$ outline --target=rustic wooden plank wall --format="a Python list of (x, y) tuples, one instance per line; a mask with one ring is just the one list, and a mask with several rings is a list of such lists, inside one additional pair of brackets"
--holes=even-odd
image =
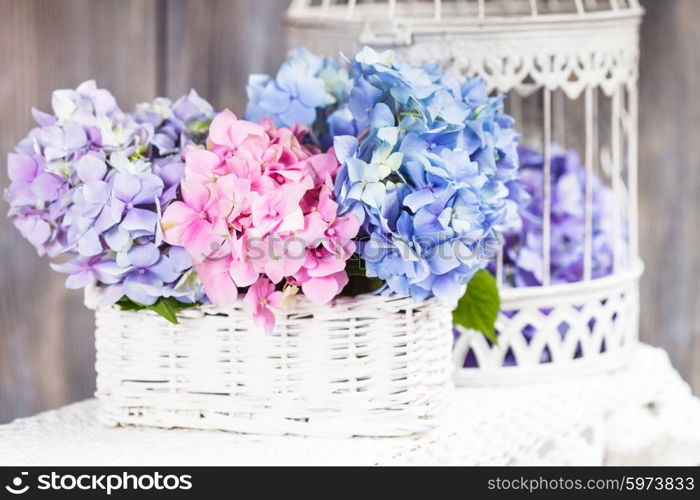
[(281, 20), (289, 0), (207, 0), (203, 1), (183, 0), (166, 0), (165, 4), (166, 31), (164, 47), (165, 77), (162, 88), (163, 95), (178, 96), (193, 87), (218, 108), (228, 107), (237, 114), (242, 113), (246, 104), (245, 87), (249, 73), (275, 72), (285, 55), (284, 33)]
[[(219, 108), (228, 107), (240, 114), (245, 102), (244, 84), (250, 72), (273, 71), (284, 55), (284, 35), (281, 22), (286, 0), (0, 0), (0, 159), (0, 190), (7, 185), (4, 156), (31, 126), (30, 106), (48, 110), (51, 89), (73, 86), (90, 77), (114, 92), (124, 109), (158, 94), (176, 97), (192, 86)], [(640, 189), (642, 253), (647, 265), (642, 296), (642, 336), (647, 341), (665, 347), (684, 376), (700, 391), (700, 292), (696, 277), (700, 276), (700, 231), (696, 217), (700, 203), (700, 142), (692, 139), (700, 134), (700, 102), (694, 92), (700, 88), (700, 35), (693, 27), (700, 19), (700, 3), (696, 0), (646, 0), (647, 15), (642, 34), (640, 141)], [(63, 279), (51, 271), (45, 259), (40, 260), (4, 217), (0, 217), (0, 423), (90, 396), (94, 389), (92, 314), (82, 307), (80, 293), (63, 290)]]
[(700, 18), (700, 2), (696, 0), (647, 0), (643, 2), (646, 11), (641, 40), (640, 121), (639, 161), (640, 165), (640, 248), (646, 267), (641, 293), (642, 299), (641, 332), (643, 340), (667, 348), (674, 364), (692, 385), (696, 393), (700, 393), (700, 218), (700, 98), (700, 31), (696, 28)]
[[(156, 2), (121, 0), (106, 1), (74, 0), (52, 1), (1, 0), (0, 5), (0, 118), (0, 155), (3, 159), (0, 171), (0, 187), (7, 186), (5, 155), (31, 126), (30, 105), (49, 110), (51, 89), (76, 86), (85, 79), (96, 78), (101, 85), (109, 87), (125, 105), (132, 106), (136, 101), (152, 98), (156, 93), (156, 72), (153, 63), (156, 56), (157, 40), (153, 26), (156, 20)], [(0, 225), (0, 422), (89, 396), (94, 390), (92, 315), (82, 307), (80, 294), (64, 290), (62, 277), (51, 271), (46, 259), (38, 259), (32, 247), (20, 237), (3, 215)], [(0, 212), (5, 213), (7, 206), (3, 203)]]
[[(94, 77), (100, 86), (111, 89), (124, 109), (159, 95), (178, 96), (193, 86), (217, 108), (229, 107), (240, 114), (245, 104), (245, 82), (250, 72), (272, 71), (284, 56), (284, 36), (281, 25), (287, 0), (0, 0), (0, 164), (0, 191), (8, 185), (4, 157), (32, 126), (30, 107), (49, 110), (52, 89), (70, 87)], [(63, 278), (50, 270), (46, 259), (40, 259), (4, 216), (0, 216), (0, 423), (91, 396), (94, 391), (93, 315), (83, 307), (81, 293), (63, 289)], [(3, 201), (0, 213), (7, 212)]]

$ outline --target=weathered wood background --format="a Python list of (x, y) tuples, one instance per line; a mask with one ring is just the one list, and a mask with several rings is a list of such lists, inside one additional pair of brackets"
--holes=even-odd
[[(229, 107), (238, 113), (244, 108), (244, 85), (249, 72), (274, 71), (285, 53), (282, 20), (286, 0), (0, 0), (0, 159), (0, 190), (7, 185), (4, 156), (31, 126), (30, 105), (49, 110), (50, 92), (56, 88), (72, 87), (91, 77), (114, 92), (124, 110), (157, 95), (178, 96), (193, 86), (217, 107)], [(640, 178), (641, 246), (647, 267), (642, 294), (642, 337), (647, 341), (667, 348), (677, 369), (700, 391), (700, 230), (696, 216), (700, 203), (700, 100), (700, 32), (694, 28), (700, 19), (700, 0), (647, 0), (642, 42)], [(90, 396), (94, 390), (93, 315), (82, 306), (81, 293), (63, 289), (63, 278), (50, 270), (46, 259), (40, 260), (4, 217), (0, 217), (0, 423)]]

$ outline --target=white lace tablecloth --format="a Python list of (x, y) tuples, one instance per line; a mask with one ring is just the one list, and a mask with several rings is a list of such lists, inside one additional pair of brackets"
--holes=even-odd
[(96, 402), (89, 400), (0, 426), (0, 465), (307, 465), (438, 464), (474, 465), (537, 464), (565, 465), (573, 464), (700, 465), (700, 402), (672, 368), (664, 350), (640, 345), (627, 366), (610, 373), (571, 380), (503, 387), (457, 388), (453, 403), (440, 428), (423, 437), (376, 439), (362, 438), (338, 439), (256, 436), (206, 431), (139, 428), (110, 428), (102, 426), (95, 420)]

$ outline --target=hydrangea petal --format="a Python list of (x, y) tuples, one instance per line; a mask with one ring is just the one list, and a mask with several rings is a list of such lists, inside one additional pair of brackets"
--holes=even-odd
[(339, 291), (338, 288), (338, 283), (333, 276), (325, 276), (327, 277), (311, 278), (303, 283), (301, 287), (304, 294), (309, 300), (316, 304), (323, 305), (331, 301)]
[(154, 212), (149, 210), (138, 208), (132, 208), (127, 211), (120, 225), (120, 228), (131, 231), (145, 231), (152, 235), (155, 230), (158, 221), (158, 215)]
[(78, 177), (85, 183), (102, 180), (105, 176), (107, 171), (107, 165), (103, 159), (93, 154), (87, 154), (78, 160), (75, 166)]
[(30, 182), (36, 177), (38, 168), (37, 164), (29, 155), (13, 153), (12, 152), (7, 155), (8, 176), (11, 181), (21, 181)]
[(228, 272), (227, 266), (227, 262), (223, 261), (213, 262), (209, 261), (205, 261), (195, 265), (197, 272), (201, 278), (207, 295), (212, 302), (218, 305), (227, 305), (234, 304), (238, 298), (238, 289)]
[(100, 240), (99, 235), (92, 227), (83, 233), (78, 240), (77, 249), (80, 255), (89, 257), (100, 254), (103, 250), (103, 246)]
[(138, 268), (148, 268), (154, 265), (160, 258), (160, 253), (157, 247), (152, 244), (147, 244), (143, 245), (134, 245), (126, 254), (131, 265)]

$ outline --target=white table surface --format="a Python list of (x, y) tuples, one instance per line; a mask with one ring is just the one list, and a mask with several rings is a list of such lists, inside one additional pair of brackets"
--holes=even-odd
[(659, 349), (641, 345), (627, 367), (611, 373), (568, 380), (500, 387), (458, 388), (443, 425), (429, 434), (412, 438), (371, 439), (367, 438), (337, 439), (247, 435), (210, 431), (129, 427), (111, 428), (99, 424), (95, 418), (97, 401), (88, 400), (0, 426), (0, 465), (349, 465), (408, 464), (499, 465), (503, 464), (586, 465), (611, 464), (700, 464), (700, 402), (672, 368), (665, 353)]

